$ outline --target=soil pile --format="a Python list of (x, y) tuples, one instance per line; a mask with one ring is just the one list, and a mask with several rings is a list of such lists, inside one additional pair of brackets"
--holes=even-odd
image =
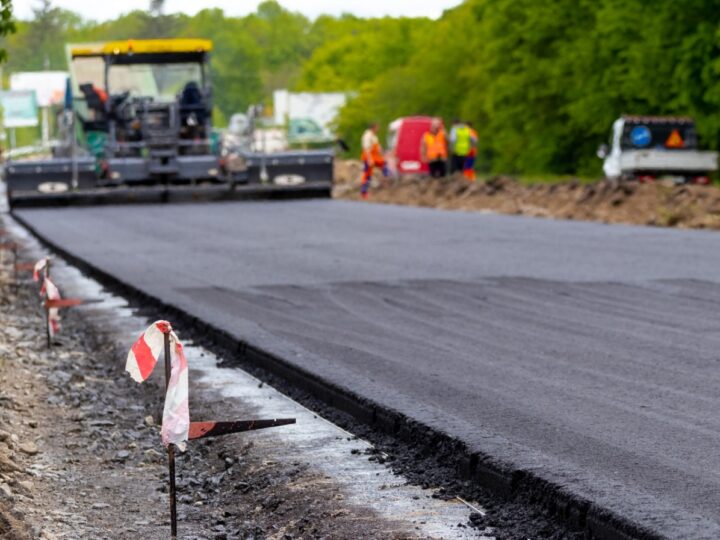
[[(674, 227), (720, 229), (720, 189), (714, 186), (679, 185), (663, 181), (647, 184), (603, 180), (589, 184), (574, 181), (558, 184), (525, 185), (510, 177), (498, 176), (485, 181), (469, 182), (460, 175), (436, 180), (420, 176), (408, 176), (388, 181), (378, 177), (373, 180), (370, 200), (374, 202), (469, 211), (483, 211), (539, 217)], [(357, 161), (338, 162), (336, 170), (334, 198), (358, 200), (362, 165)]]

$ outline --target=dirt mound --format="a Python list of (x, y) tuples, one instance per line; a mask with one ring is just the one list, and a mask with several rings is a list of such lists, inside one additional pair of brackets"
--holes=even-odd
[[(489, 211), (508, 214), (617, 223), (694, 228), (720, 229), (720, 189), (714, 186), (686, 186), (665, 182), (645, 184), (604, 180), (589, 184), (573, 181), (560, 184), (545, 184), (525, 185), (510, 177), (498, 176), (483, 182), (469, 182), (460, 175), (436, 180), (420, 176), (409, 176), (398, 179), (386, 180), (376, 177), (373, 181), (371, 200), (375, 202), (470, 211)], [(358, 199), (362, 166), (358, 161), (339, 162), (336, 168), (335, 198)]]

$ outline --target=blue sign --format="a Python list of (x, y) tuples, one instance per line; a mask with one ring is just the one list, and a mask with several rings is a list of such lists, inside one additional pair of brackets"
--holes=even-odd
[(652, 135), (650, 130), (647, 126), (641, 125), (633, 128), (630, 134), (631, 141), (634, 146), (642, 148), (647, 147), (651, 144), (652, 140)]

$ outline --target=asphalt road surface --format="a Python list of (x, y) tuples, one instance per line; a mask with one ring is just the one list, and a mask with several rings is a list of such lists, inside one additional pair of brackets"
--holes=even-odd
[(720, 538), (720, 233), (592, 224), (386, 206), (325, 200), (306, 202), (117, 207), (23, 211), (18, 213), (46, 238), (132, 286), (160, 298), (328, 380), (460, 438), (472, 448), (527, 469), (632, 520), (672, 538)]

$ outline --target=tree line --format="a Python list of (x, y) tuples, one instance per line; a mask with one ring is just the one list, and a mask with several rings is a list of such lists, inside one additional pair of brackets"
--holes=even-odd
[(9, 57), (5, 72), (67, 68), (63, 43), (116, 39), (166, 37), (204, 37), (214, 40), (213, 68), (219, 120), (268, 98), (275, 88), (316, 91), (348, 91), (353, 97), (337, 119), (337, 131), (357, 153), (361, 132), (368, 123), (378, 120), (383, 127), (399, 116), (420, 114), (471, 120), (480, 134), (481, 165), (488, 170), (509, 173), (595, 174), (600, 170), (594, 149), (608, 137), (613, 120), (622, 114), (682, 114), (696, 117), (701, 141), (706, 148), (720, 149), (720, 0), (546, 0), (467, 0), (437, 20), (404, 18), (361, 19), (353, 16), (308, 18), (287, 10), (274, 0), (263, 2), (254, 14), (233, 18), (216, 9), (205, 9), (194, 16), (163, 14), (161, 9), (134, 11), (109, 22), (90, 22), (78, 14), (51, 6), (50, 0), (38, 0), (33, 20), (17, 22), (17, 32), (1, 39)]

